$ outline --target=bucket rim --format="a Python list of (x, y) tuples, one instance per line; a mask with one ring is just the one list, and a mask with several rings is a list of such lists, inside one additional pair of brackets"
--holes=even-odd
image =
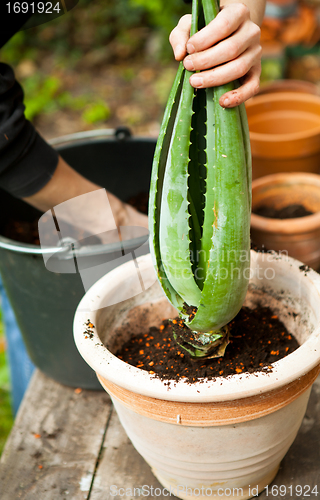
[[(18, 253), (31, 254), (36, 255), (57, 254), (57, 257), (65, 259), (71, 258), (73, 259), (76, 254), (82, 257), (102, 254), (106, 254), (122, 250), (125, 252), (136, 249), (144, 244), (148, 239), (148, 234), (140, 237), (111, 244), (87, 245), (73, 250), (70, 245), (60, 246), (52, 246), (48, 247), (19, 242), (0, 235), (0, 248)], [(119, 127), (115, 129), (101, 129), (78, 132), (62, 136), (48, 140), (47, 142), (59, 150), (67, 148), (76, 142), (79, 145), (84, 144), (89, 141), (94, 143), (102, 141), (107, 138), (113, 139), (121, 142), (134, 139), (135, 142), (145, 141), (146, 142), (156, 142), (156, 138), (152, 137), (133, 137), (129, 128), (125, 127)]]
[(75, 249), (69, 244), (61, 247), (55, 246), (48, 247), (18, 242), (2, 236), (0, 236), (0, 249), (3, 249), (19, 253), (35, 255), (45, 255), (49, 254), (51, 255), (56, 254), (59, 259), (72, 259), (76, 256), (85, 257), (122, 251), (126, 254), (137, 249), (147, 242), (149, 238), (148, 234), (133, 239), (117, 242), (110, 244), (86, 245)]

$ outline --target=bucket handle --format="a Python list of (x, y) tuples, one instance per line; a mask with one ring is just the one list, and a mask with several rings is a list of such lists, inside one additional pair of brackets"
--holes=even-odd
[[(114, 137), (120, 141), (124, 141), (131, 138), (132, 134), (129, 128), (122, 126), (115, 129), (100, 129), (70, 134), (49, 140), (49, 145), (56, 146), (71, 142), (107, 137)], [(0, 237), (0, 248), (20, 253), (29, 254), (36, 254), (40, 255), (53, 253), (61, 255), (61, 257), (68, 257), (69, 255), (70, 246), (68, 245), (57, 247), (38, 248), (35, 245), (18, 243), (4, 237)]]
[(115, 129), (101, 129), (86, 131), (70, 134), (52, 139), (48, 141), (50, 145), (55, 146), (61, 145), (66, 143), (85, 140), (92, 139), (108, 137), (113, 137), (121, 141), (127, 140), (132, 137), (132, 133), (130, 129), (126, 127), (122, 126)]

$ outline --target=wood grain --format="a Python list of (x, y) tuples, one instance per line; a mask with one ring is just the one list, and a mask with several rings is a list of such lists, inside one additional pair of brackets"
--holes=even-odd
[[(94, 480), (90, 500), (130, 500), (136, 497), (139, 499), (149, 498), (154, 500), (155, 496), (147, 495), (149, 488), (163, 488), (152, 473), (149, 466), (135, 449), (126, 435), (114, 409), (112, 415), (107, 431), (102, 454)], [(142, 486), (146, 487), (142, 495)], [(139, 498), (139, 489), (141, 493)], [(129, 494), (132, 490), (133, 494)]]
[[(103, 500), (168, 499), (164, 494), (154, 495), (154, 488), (163, 488), (153, 475), (149, 466), (136, 451), (127, 437), (122, 427), (106, 393), (97, 391), (79, 391), (60, 385), (40, 373), (36, 372), (19, 411), (16, 421), (0, 461), (0, 500)], [(307, 412), (297, 437), (282, 463), (279, 472), (269, 489), (269, 495), (264, 492), (259, 495), (259, 499), (265, 500), (274, 498), (288, 500), (299, 498), (317, 499), (316, 495), (295, 495), (295, 487), (301, 485), (307, 494), (307, 487), (318, 486), (318, 497), (320, 493), (320, 378), (318, 378), (313, 387)], [(284, 486), (288, 489), (284, 495), (271, 495), (272, 485), (277, 487)], [(289, 493), (292, 486), (293, 494)]]
[(88, 498), (92, 479), (111, 408), (110, 399), (104, 391), (79, 391), (60, 385), (37, 371), (32, 380), (18, 413), (15, 424), (2, 455), (0, 465), (0, 500), (81, 500)]

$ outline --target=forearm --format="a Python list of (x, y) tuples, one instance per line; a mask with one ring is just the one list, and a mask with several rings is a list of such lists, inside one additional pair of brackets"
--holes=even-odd
[[(87, 230), (91, 233), (98, 234), (103, 231), (114, 229), (114, 221), (117, 226), (141, 226), (147, 229), (147, 217), (139, 213), (133, 208), (123, 202), (111, 193), (107, 191), (108, 201), (112, 211), (112, 215), (105, 209), (104, 203), (102, 208), (98, 200), (92, 204), (92, 199), (80, 196), (97, 190), (101, 190), (101, 187), (85, 178), (68, 165), (60, 156), (59, 158), (58, 165), (51, 180), (40, 190), (32, 196), (22, 198), (28, 203), (37, 208), (41, 211), (45, 212), (66, 201), (72, 199), (79, 197), (74, 204), (64, 209), (64, 214), (62, 218), (71, 225), (77, 226), (77, 221), (81, 221), (82, 229)], [(136, 235), (139, 234), (137, 228), (132, 228), (136, 230)], [(101, 201), (101, 195), (97, 196)]]
[(266, 0), (220, 0), (222, 1), (220, 3), (221, 7), (234, 3), (241, 3), (247, 6), (250, 12), (250, 17), (253, 22), (259, 26), (261, 26), (263, 20), (265, 9), (266, 4)]
[(33, 195), (28, 197), (23, 197), (23, 200), (44, 212), (63, 202), (80, 195), (99, 189), (101, 188), (82, 176), (73, 169), (60, 157), (58, 164), (52, 178), (43, 188)]

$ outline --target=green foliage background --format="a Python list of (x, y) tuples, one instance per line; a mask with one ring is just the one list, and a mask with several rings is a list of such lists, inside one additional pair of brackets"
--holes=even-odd
[(20, 31), (2, 50), (2, 59), (15, 65), (23, 58), (35, 58), (39, 50), (43, 49), (43, 41), (45, 40), (46, 50), (53, 49), (59, 57), (67, 56), (70, 63), (70, 55), (74, 62), (80, 59), (87, 50), (93, 47), (105, 46), (114, 40), (130, 45), (134, 42), (131, 29), (142, 28), (156, 31), (160, 34), (162, 49), (161, 56), (173, 57), (167, 41), (169, 35), (181, 16), (190, 11), (190, 7), (180, 0), (80, 0), (79, 4), (69, 13), (50, 22), (27, 30)]
[(108, 62), (128, 62), (128, 67), (132, 60), (145, 60), (148, 64), (148, 45), (151, 39), (156, 39), (157, 50), (154, 51), (152, 63), (158, 62), (162, 64), (172, 60), (172, 52), (168, 40), (169, 34), (181, 16), (190, 11), (190, 7), (181, 0), (81, 0), (77, 6), (67, 14), (48, 23), (18, 32), (5, 46), (0, 53), (1, 61), (9, 63), (15, 68), (24, 60), (33, 61), (39, 68), (49, 56), (52, 60), (52, 71), (37, 72), (31, 75), (19, 77), (25, 91), (26, 117), (31, 120), (42, 114), (52, 114), (60, 109), (77, 111), (82, 123), (88, 126), (108, 121), (110, 114), (110, 109), (106, 100), (92, 93), (83, 94), (79, 97), (65, 90), (62, 73), (68, 71), (80, 72), (83, 67), (83, 62), (95, 58), (103, 64), (107, 61), (105, 54), (111, 53)]

